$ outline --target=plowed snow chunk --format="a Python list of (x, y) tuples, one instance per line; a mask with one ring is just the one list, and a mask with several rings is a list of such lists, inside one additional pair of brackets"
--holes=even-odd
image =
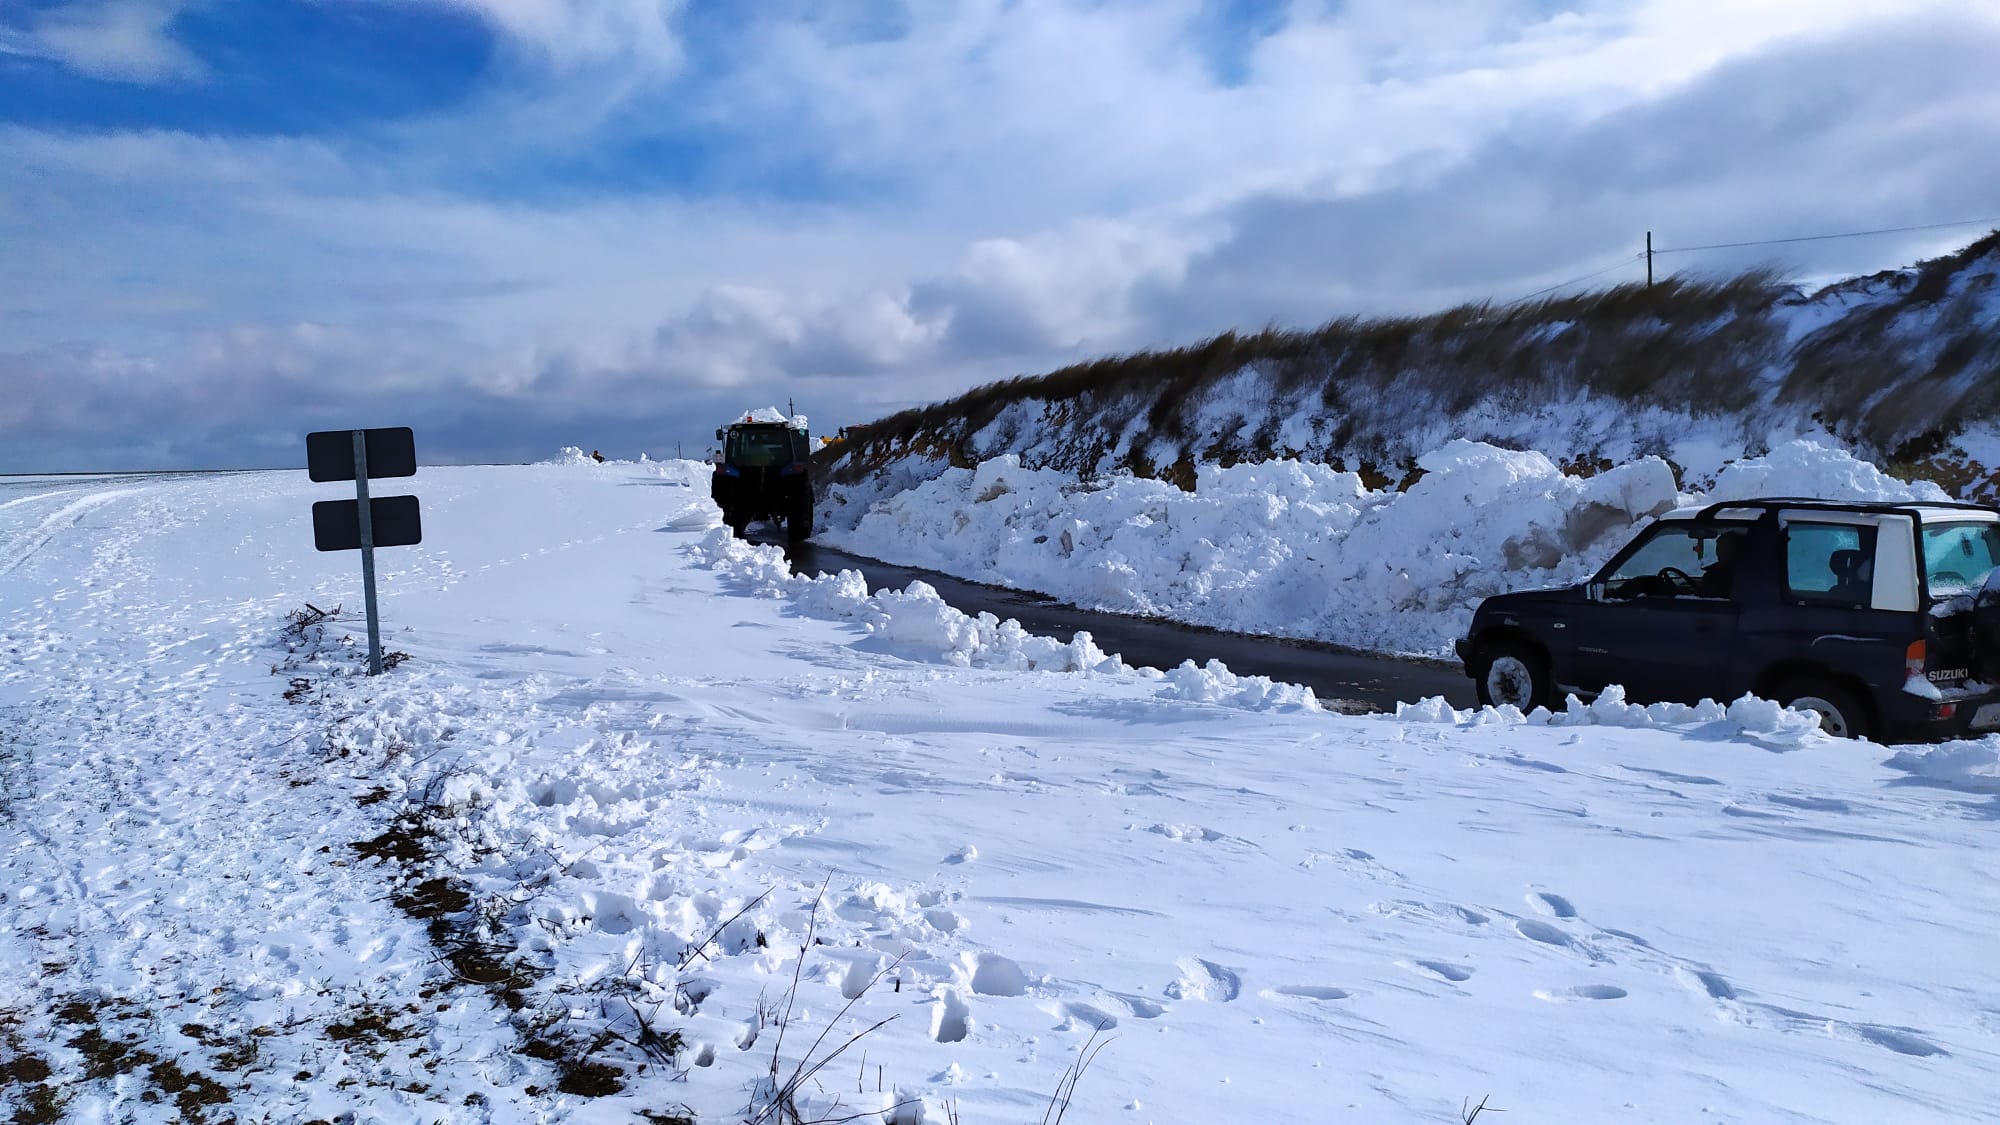
[(965, 965), (970, 986), (976, 994), (1000, 996), (1021, 996), (1028, 990), (1028, 977), (1018, 964), (1010, 959), (995, 953), (981, 952), (960, 954)]

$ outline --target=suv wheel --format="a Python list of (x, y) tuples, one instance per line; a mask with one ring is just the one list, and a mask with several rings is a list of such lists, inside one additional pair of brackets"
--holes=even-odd
[(1849, 691), (1829, 681), (1818, 679), (1804, 679), (1787, 682), (1776, 694), (1776, 699), (1790, 709), (1813, 712), (1819, 716), (1821, 729), (1830, 735), (1846, 738), (1866, 738), (1870, 736), (1870, 720), (1861, 702)]
[(1527, 645), (1516, 642), (1500, 642), (1484, 648), (1476, 678), (1476, 691), (1479, 702), (1487, 706), (1512, 705), (1524, 711), (1549, 704), (1550, 687), (1547, 663), (1540, 653)]

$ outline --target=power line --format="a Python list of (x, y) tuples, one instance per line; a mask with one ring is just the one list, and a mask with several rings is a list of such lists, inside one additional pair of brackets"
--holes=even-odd
[(1897, 233), (1903, 233), (1987, 224), (2000, 224), (2000, 217), (1978, 219), (1861, 231), (1703, 245), (1654, 250), (1654, 255), (1659, 255), (1731, 248), (1738, 248), (1839, 239)]
[(1945, 229), (1979, 225), (1993, 225), (2000, 228), (2000, 217), (1994, 217), (1857, 231), (1657, 249), (1650, 248), (1650, 231), (1648, 249), (1589, 273), (1542, 288), (1515, 300), (1526, 301), (1554, 291), (1589, 280), (1653, 256), (1701, 251), (1776, 245)]
[(1620, 260), (1599, 270), (1549, 286), (1525, 295), (1517, 300), (1525, 301), (1561, 288), (1594, 278), (1617, 269), (1625, 267), (1642, 259), (1645, 255), (1641, 253)]

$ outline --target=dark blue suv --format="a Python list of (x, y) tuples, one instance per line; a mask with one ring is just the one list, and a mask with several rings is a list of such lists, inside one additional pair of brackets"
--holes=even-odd
[(1854, 503), (1770, 497), (1673, 512), (1646, 528), (1587, 583), (1571, 588), (1513, 593), (1484, 599), (1457, 651), (1482, 703), (1555, 707), (1570, 693), (1586, 698), (1619, 683), (1633, 702), (1731, 700), (1750, 693), (1819, 714), (1823, 728), (1836, 735), (1894, 740), (1923, 740), (2000, 730), (2000, 688), (1976, 673), (1981, 664), (2000, 670), (2000, 660), (1979, 661), (1983, 640), (2000, 650), (2000, 580), (1985, 587), (2000, 560), (2000, 511), (1985, 506), (1943, 503)]

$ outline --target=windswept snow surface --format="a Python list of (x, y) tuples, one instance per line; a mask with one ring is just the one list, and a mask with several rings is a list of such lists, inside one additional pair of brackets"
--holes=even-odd
[[(1432, 699), (1383, 717), (1326, 713), (1302, 690), (1205, 668), (1136, 672), (1083, 636), (1063, 644), (948, 609), (926, 588), (870, 593), (856, 575), (793, 577), (778, 553), (721, 533), (694, 462), (426, 469), (408, 485), (425, 504), (425, 544), (379, 554), (385, 646), (409, 657), (379, 680), (360, 676), (357, 559), (310, 551), (309, 504), (337, 492), (294, 473), (0, 484), (0, 1008), (8, 1109), (56, 1105), (60, 1121), (634, 1122), (687, 1109), (705, 1124), (755, 1119), (770, 1077), (812, 1072), (796, 1097), (805, 1120), (1039, 1122), (1096, 1039), (1065, 1119), (1076, 1122), (1439, 1122), (1484, 1097), (1510, 1121), (1880, 1122), (1981, 1120), (2000, 1077), (2000, 964), (1992, 955), (1995, 740), (1897, 751), (1824, 739), (1801, 717), (1761, 703), (1641, 708), (1609, 696), (1558, 715), (1454, 711)], [(436, 817), (428, 850), (358, 849), (420, 808)], [(1335, 506), (1341, 482), (1299, 478), (1273, 504)], [(580, 1061), (623, 1072), (619, 1093), (571, 1093)], [(1603, 503), (1658, 500), (1637, 474), (1587, 495)], [(1543, 471), (1526, 458), (1482, 496), (1496, 506)], [(344, 611), (328, 625), (285, 628), (305, 604)], [(518, 1007), (452, 968), (516, 984)]]
[(1299, 460), (1200, 468), (1194, 492), (1126, 473), (1087, 483), (1059, 471), (1026, 469), (1010, 455), (913, 483), (908, 470), (885, 472), (895, 491), (875, 491), (869, 484), (833, 491), (838, 501), (820, 541), (860, 555), (1054, 596), (1087, 608), (1164, 617), (1201, 625), (1421, 655), (1448, 656), (1480, 599), (1499, 592), (1582, 583), (1630, 539), (1637, 526), (1679, 504), (1774, 495), (1880, 500), (1948, 498), (1935, 484), (1901, 482), (1838, 448), (1801, 438), (1721, 470), (1709, 495), (1679, 494), (1671, 467), (1657, 458), (1643, 458), (1590, 477), (1567, 476), (1548, 456), (1457, 439), (1418, 459), (1424, 475), (1405, 491), (1365, 489), (1358, 475)]

